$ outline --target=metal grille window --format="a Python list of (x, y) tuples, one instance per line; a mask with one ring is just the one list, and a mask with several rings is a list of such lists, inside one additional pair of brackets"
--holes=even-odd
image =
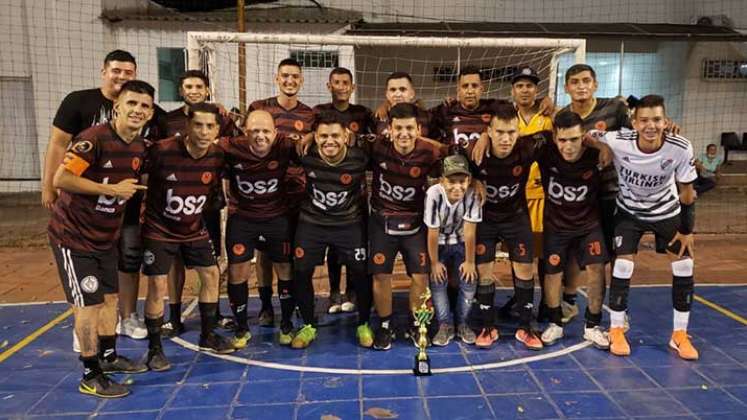
[(334, 68), (339, 66), (339, 55), (337, 51), (321, 51), (299, 50), (291, 51), (290, 56), (301, 64), (302, 68)]
[(729, 60), (719, 60), (705, 59), (703, 62), (703, 80), (734, 80), (747, 81), (747, 61)]

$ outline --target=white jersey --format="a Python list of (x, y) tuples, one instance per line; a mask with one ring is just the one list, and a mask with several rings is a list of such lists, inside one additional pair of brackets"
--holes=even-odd
[(429, 228), (439, 228), (439, 245), (453, 245), (464, 241), (463, 232), (464, 221), (478, 223), (482, 221), (482, 207), (472, 188), (469, 188), (462, 200), (453, 204), (449, 202), (445, 191), (440, 183), (430, 186), (426, 193), (424, 220), (425, 225)]
[(642, 152), (638, 146), (638, 132), (631, 130), (607, 132), (600, 140), (610, 147), (614, 155), (614, 164), (618, 174), (619, 192), (616, 199), (618, 207), (643, 221), (653, 222), (670, 218), (680, 213), (680, 203), (676, 183), (690, 183), (696, 180), (697, 174), (694, 163), (692, 146), (688, 140), (680, 136), (665, 134), (663, 143), (660, 149), (651, 153)]

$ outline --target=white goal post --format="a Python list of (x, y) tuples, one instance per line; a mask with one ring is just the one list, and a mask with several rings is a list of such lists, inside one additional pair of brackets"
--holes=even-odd
[[(298, 46), (307, 48), (311, 46), (317, 49), (335, 47), (343, 51), (340, 57), (340, 65), (348, 66), (354, 73), (358, 70), (355, 65), (356, 61), (354, 49), (362, 47), (383, 48), (448, 48), (460, 51), (481, 49), (485, 50), (498, 49), (518, 49), (535, 50), (544, 49), (549, 51), (548, 91), (554, 95), (557, 79), (558, 56), (564, 53), (574, 53), (576, 63), (584, 63), (586, 54), (586, 41), (582, 39), (522, 38), (503, 38), (417, 37), (395, 36), (368, 36), (331, 34), (327, 35), (309, 34), (275, 33), (205, 32), (187, 32), (188, 69), (209, 69), (211, 83), (226, 83), (225, 69), (221, 75), (213, 74), (216, 64), (215, 54), (210, 45), (253, 45), (258, 52), (262, 46), (274, 45), (289, 49)], [(275, 58), (285, 58), (282, 53), (276, 53)], [(247, 61), (251, 60), (252, 54), (247, 50)], [(459, 60), (453, 60), (457, 62), (455, 69), (458, 74)], [(213, 85), (213, 93), (218, 89)], [(233, 63), (238, 60), (232, 57)], [(470, 61), (464, 57), (464, 62)]]

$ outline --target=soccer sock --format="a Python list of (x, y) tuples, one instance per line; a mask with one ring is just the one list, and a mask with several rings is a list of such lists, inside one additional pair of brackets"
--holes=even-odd
[(116, 336), (112, 335), (113, 336), (99, 336), (99, 352), (98, 356), (99, 358), (108, 362), (112, 362), (117, 359), (116, 347), (115, 349), (116, 341)]
[(562, 327), (563, 326), (562, 321), (562, 311), (560, 306), (552, 308), (548, 306), (548, 310), (550, 322)]
[(248, 329), (247, 313), (248, 291), (248, 283), (245, 281), (238, 284), (228, 283), (227, 289), (229, 298), (229, 303), (234, 316), (237, 327), (237, 331), (247, 331)]
[(83, 379), (88, 380), (102, 373), (102, 370), (100, 366), (99, 359), (97, 356), (86, 357), (80, 356), (79, 359), (83, 364)]
[(577, 294), (575, 293), (563, 293), (563, 301), (564, 301), (570, 305), (575, 305), (576, 303)]
[(358, 326), (369, 322), (372, 304), (372, 280), (366, 273), (366, 265), (360, 265), (360, 268), (352, 268), (348, 265), (348, 274), (347, 278), (353, 282), (348, 285), (349, 290), (351, 284), (356, 291), (357, 296)]
[(627, 311), (630, 282), (634, 269), (634, 262), (627, 259), (617, 258), (614, 263), (612, 273), (612, 277), (610, 285), (609, 304), (611, 316), (611, 325), (613, 328), (618, 327), (622, 327), (624, 323), (624, 312)]
[(534, 298), (533, 280), (524, 280), (516, 278), (515, 286), (515, 296), (519, 309), (519, 328), (528, 330), (530, 327), (533, 310), (533, 296)]
[(182, 305), (181, 301), (176, 303), (169, 303), (169, 322), (173, 325), (182, 324)]
[(381, 328), (389, 330), (390, 328), (391, 316), (384, 316), (386, 317), (381, 317)]
[(201, 333), (203, 337), (207, 337), (208, 335), (212, 334), (215, 328), (217, 321), (217, 315), (216, 317), (218, 303), (211, 303), (199, 302), (199, 308), (201, 319)]
[(688, 326), (690, 311), (685, 312), (676, 310), (678, 309), (673, 309), (673, 330), (682, 330), (686, 331)]
[(261, 310), (265, 310), (272, 311), (272, 286), (262, 286), (258, 287), (261, 304)]
[(313, 277), (314, 267), (308, 268), (304, 270), (297, 267), (295, 272), (294, 279), (295, 284), (294, 291), (294, 297), (298, 306), (305, 325), (314, 325), (314, 291), (312, 279)]
[(341, 276), (342, 266), (339, 262), (339, 259), (337, 255), (334, 251), (330, 250), (327, 254), (327, 267), (330, 289), (330, 294), (336, 293), (340, 293)]
[(610, 324), (611, 328), (624, 328), (625, 312), (624, 310), (622, 311), (610, 310)]
[(145, 319), (145, 323), (148, 335), (149, 345), (149, 349), (159, 348), (162, 346), (161, 339), (161, 332), (163, 321), (163, 315), (156, 318), (150, 318), (146, 316)]
[(485, 328), (489, 329), (493, 327), (494, 323), (494, 307), (495, 285), (493, 283), (486, 285), (479, 285), (477, 289), (476, 297), (479, 307), (479, 316), (481, 324), (481, 328)]
[(602, 313), (601, 312), (596, 314), (591, 313), (587, 307), (586, 311), (585, 312), (586, 328), (593, 328), (600, 325), (602, 317)]
[(290, 328), (292, 325), (292, 317), (295, 306), (295, 301), (292, 292), (293, 282), (290, 280), (282, 280), (278, 279), (278, 292), (281, 310), (281, 328)]

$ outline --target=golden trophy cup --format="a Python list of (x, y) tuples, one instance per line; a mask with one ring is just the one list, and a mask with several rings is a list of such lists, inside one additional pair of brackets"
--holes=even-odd
[(430, 361), (430, 359), (426, 352), (427, 342), (428, 327), (434, 315), (434, 309), (432, 305), (430, 288), (426, 288), (425, 292), (421, 296), (421, 304), (415, 311), (415, 326), (418, 327), (419, 337), (417, 342), (418, 352), (415, 356), (414, 366), (413, 371), (416, 376), (427, 376), (432, 375)]

